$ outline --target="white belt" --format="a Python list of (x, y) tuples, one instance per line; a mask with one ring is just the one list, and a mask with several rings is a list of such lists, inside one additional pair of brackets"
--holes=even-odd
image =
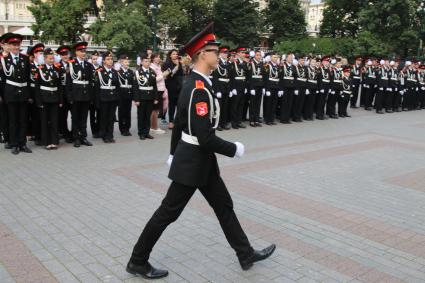
[(380, 78), (383, 80), (388, 80), (388, 78)]
[(337, 83), (342, 83), (342, 80), (335, 80), (332, 82)]
[(279, 82), (279, 79), (273, 78), (269, 78), (270, 82), (271, 81)]
[(285, 80), (294, 80), (294, 77), (286, 77), (288, 76), (284, 77)]
[(317, 84), (317, 81), (315, 80), (309, 80), (308, 82), (310, 83)]
[(74, 84), (87, 85), (89, 84), (89, 81), (75, 80), (73, 80), (73, 82)]
[(406, 80), (416, 82), (418, 80), (414, 79), (408, 79)]
[(56, 91), (59, 89), (56, 87), (50, 87), (44, 86), (40, 86), (40, 89), (42, 90), (49, 91), (53, 91), (51, 92)]
[(150, 91), (148, 90), (153, 90), (153, 87), (152, 86), (148, 87), (143, 87), (139, 86), (139, 90), (145, 90)]
[(242, 77), (235, 77), (235, 80), (245, 80), (245, 76), (240, 76)]
[(228, 82), (231, 80), (224, 78), (220, 78), (217, 80), (224, 82)]
[(397, 78), (391, 78), (391, 80), (395, 81), (399, 81), (398, 80)]
[(35, 83), (31, 83), (30, 86), (31, 87), (35, 87)]
[(109, 90), (113, 90), (117, 87), (113, 86), (100, 86), (100, 89)]
[(193, 136), (190, 135), (185, 133), (186, 132), (182, 132), (182, 134), (181, 139), (185, 142), (190, 144), (199, 146), (200, 145), (198, 141), (197, 137)]
[(119, 87), (123, 88), (127, 88), (128, 89), (132, 88), (132, 85), (122, 85)]
[(308, 80), (304, 78), (297, 78), (297, 80), (301, 81), (305, 81), (304, 82)]
[(375, 80), (376, 76), (369, 76), (371, 75), (367, 76), (370, 78), (374, 78)]
[(354, 79), (361, 79), (361, 77), (359, 76), (353, 76)]
[(322, 82), (330, 83), (329, 82), (331, 81), (329, 80), (323, 79)]
[(18, 87), (25, 87), (29, 84), (27, 82), (21, 83), (16, 82), (8, 80), (6, 80), (6, 84), (12, 85)]
[(262, 79), (261, 78), (263, 77), (259, 75), (253, 75), (252, 78)]

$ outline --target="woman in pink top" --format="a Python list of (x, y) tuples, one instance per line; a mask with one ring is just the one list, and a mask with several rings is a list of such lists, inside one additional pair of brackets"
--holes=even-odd
[(162, 134), (166, 132), (159, 128), (158, 123), (158, 117), (159, 113), (165, 113), (166, 109), (166, 105), (169, 105), (167, 100), (168, 96), (163, 73), (161, 69), (161, 58), (159, 53), (154, 53), (151, 57), (152, 62), (150, 67), (155, 71), (156, 75), (158, 93), (159, 101), (154, 107), (151, 118), (151, 131), (157, 134)]

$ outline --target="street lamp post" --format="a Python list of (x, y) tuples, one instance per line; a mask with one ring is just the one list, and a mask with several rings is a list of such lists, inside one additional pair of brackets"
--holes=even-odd
[(159, 7), (158, 6), (158, 1), (156, 0), (152, 0), (152, 5), (150, 5), (150, 7), (152, 11), (152, 24), (153, 42), (153, 52), (156, 52), (157, 50), (157, 36), (156, 32), (157, 26), (157, 12)]

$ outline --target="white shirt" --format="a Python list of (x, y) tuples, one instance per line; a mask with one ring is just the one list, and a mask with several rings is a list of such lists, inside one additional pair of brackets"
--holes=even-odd
[(194, 72), (200, 75), (207, 81), (210, 86), (212, 86), (212, 82), (209, 77), (204, 74), (200, 72), (195, 69), (193, 69), (193, 73)]

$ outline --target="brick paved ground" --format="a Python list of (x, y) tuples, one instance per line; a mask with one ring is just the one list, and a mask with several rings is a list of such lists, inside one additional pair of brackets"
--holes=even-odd
[[(239, 159), (220, 158), (222, 173), (234, 199), (235, 209), (254, 247), (262, 247), (275, 242), (278, 248), (272, 258), (256, 265), (249, 271), (243, 272), (225, 239), (213, 213), (199, 193), (195, 195), (177, 223), (170, 226), (152, 253), (153, 264), (170, 270), (169, 277), (159, 282), (425, 282), (425, 111), (402, 113), (379, 116), (359, 110), (352, 112), (353, 118), (249, 129), (220, 133), (224, 138), (245, 143), (247, 147), (246, 158)], [(117, 143), (109, 146), (95, 140), (95, 147), (75, 149), (67, 144), (57, 151), (49, 152), (39, 148), (31, 155), (14, 156), (4, 149), (0, 149), (0, 282), (143, 282), (124, 271), (131, 250), (144, 225), (159, 204), (169, 184), (166, 164), (170, 135), (166, 134), (152, 141), (140, 141), (133, 137), (117, 137)]]

